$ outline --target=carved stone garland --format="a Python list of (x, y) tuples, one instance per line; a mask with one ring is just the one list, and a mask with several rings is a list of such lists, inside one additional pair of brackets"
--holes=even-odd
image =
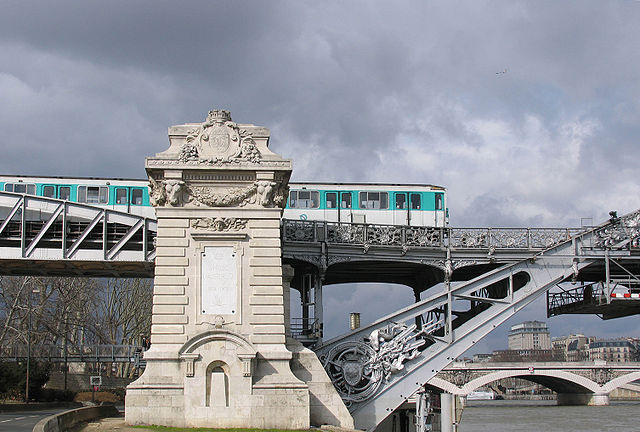
[(213, 207), (227, 207), (236, 206), (243, 207), (249, 204), (257, 203), (263, 207), (283, 207), (286, 201), (289, 187), (278, 181), (259, 180), (243, 188), (236, 188), (220, 192), (211, 187), (187, 185), (183, 180), (160, 180), (150, 177), (149, 189), (150, 193), (150, 201), (153, 206), (168, 206), (178, 207), (187, 204), (192, 204), (196, 206)]

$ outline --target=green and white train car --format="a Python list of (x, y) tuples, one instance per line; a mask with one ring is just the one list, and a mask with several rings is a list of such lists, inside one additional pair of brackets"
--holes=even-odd
[[(442, 227), (448, 223), (445, 188), (432, 185), (406, 184), (324, 183), (299, 183), (291, 182), (290, 193), (283, 217), (288, 219), (324, 221)], [(148, 184), (146, 180), (126, 179), (47, 177), (38, 177), (7, 175), (0, 175), (0, 191), (27, 194), (59, 199), (151, 217), (155, 216), (149, 201)]]
[(446, 200), (446, 192), (443, 187), (431, 185), (405, 184), (321, 183), (291, 183), (289, 198), (284, 216), (288, 219), (321, 220), (332, 222), (344, 222), (442, 227), (448, 223)]

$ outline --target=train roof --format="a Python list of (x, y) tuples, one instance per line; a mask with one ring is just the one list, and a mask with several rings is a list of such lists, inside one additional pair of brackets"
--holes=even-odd
[(306, 182), (290, 181), (289, 183), (290, 185), (315, 186), (374, 186), (397, 187), (429, 187), (433, 189), (440, 190), (446, 190), (446, 187), (430, 184), (406, 183), (385, 183), (363, 182)]
[[(308, 182), (290, 181), (288, 184), (298, 186), (356, 186), (373, 186), (396, 187), (428, 187), (437, 190), (441, 190), (445, 191), (446, 187), (430, 184), (406, 183), (385, 183), (363, 182)], [(12, 174), (0, 174), (0, 179), (6, 178), (39, 179), (78, 180), (93, 180), (116, 181), (125, 181), (146, 182), (148, 179), (141, 178), (99, 177), (87, 177), (79, 176), (75, 177), (63, 176), (22, 175)]]

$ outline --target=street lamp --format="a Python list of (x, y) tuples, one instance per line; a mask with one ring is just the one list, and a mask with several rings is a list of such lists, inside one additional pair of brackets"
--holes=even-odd
[(31, 349), (31, 335), (32, 319), (32, 315), (31, 298), (32, 294), (37, 294), (40, 292), (36, 287), (28, 293), (28, 327), (27, 338), (28, 350), (27, 357), (26, 374), (25, 395), (25, 399), (26, 403), (29, 403), (29, 377), (30, 371)]

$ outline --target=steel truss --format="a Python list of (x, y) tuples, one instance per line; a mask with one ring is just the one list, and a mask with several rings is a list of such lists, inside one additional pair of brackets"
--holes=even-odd
[(321, 344), (316, 351), (327, 372), (353, 415), (357, 428), (371, 430), (446, 366), (483, 337), (550, 288), (564, 281), (578, 278), (581, 272), (604, 260), (631, 257), (631, 249), (639, 241), (640, 211), (621, 218), (614, 218), (601, 226), (575, 234), (571, 238), (539, 252), (532, 252), (520, 261), (502, 266), (469, 281), (456, 284), (449, 282), (452, 270), (445, 273), (445, 283), (442, 291), (360, 329)]
[[(51, 262), (55, 261), (76, 262), (112, 262), (111, 273), (118, 274), (118, 264), (135, 262), (143, 263), (139, 270), (132, 270), (132, 274), (141, 273), (140, 276), (152, 276), (155, 256), (155, 238), (157, 231), (157, 224), (156, 220), (113, 210), (106, 209), (49, 198), (4, 192), (0, 192), (0, 258), (5, 261)], [(46, 265), (41, 268), (43, 274), (48, 274)], [(86, 275), (93, 275), (89, 270)]]

